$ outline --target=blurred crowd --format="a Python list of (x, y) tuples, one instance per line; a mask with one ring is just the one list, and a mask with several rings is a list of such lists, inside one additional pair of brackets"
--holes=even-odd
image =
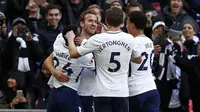
[(124, 13), (124, 23), (121, 27), (122, 31), (127, 32), (126, 25), (127, 14), (132, 11), (141, 11), (145, 13), (148, 20), (148, 23), (145, 29), (145, 35), (152, 39), (155, 45), (159, 45), (161, 47), (161, 51), (155, 55), (153, 66), (153, 72), (160, 95), (161, 99), (161, 110), (166, 111), (179, 112), (187, 112), (189, 100), (192, 99), (193, 103), (193, 109), (199, 112), (196, 108), (200, 106), (200, 90), (198, 87), (200, 84), (200, 60), (196, 57), (200, 56), (200, 47), (199, 38), (200, 34), (199, 30), (200, 20), (200, 0), (45, 0), (0, 0), (0, 81), (0, 108), (31, 109), (45, 109), (46, 107), (50, 88), (47, 84), (49, 77), (51, 73), (43, 65), (44, 60), (50, 55), (53, 50), (53, 44), (58, 34), (60, 34), (66, 26), (79, 23), (79, 17), (81, 13), (88, 9), (93, 10), (98, 15), (98, 25), (96, 28), (96, 33), (100, 33), (106, 31), (105, 14), (106, 9), (113, 7), (117, 7), (123, 9)]

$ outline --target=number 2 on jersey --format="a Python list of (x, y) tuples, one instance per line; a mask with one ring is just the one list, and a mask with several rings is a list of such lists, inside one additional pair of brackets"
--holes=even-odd
[[(148, 66), (145, 66), (146, 63), (149, 57), (149, 55), (145, 52), (144, 51), (141, 55), (142, 57), (145, 56), (145, 58), (138, 69), (136, 70), (141, 71), (143, 71), (148, 69)], [(155, 50), (153, 50), (150, 55), (150, 68), (152, 65), (152, 58), (154, 51)]]
[(113, 69), (109, 68), (108, 69), (109, 72), (116, 72), (120, 69), (121, 65), (119, 61), (114, 59), (116, 57), (114, 56), (119, 56), (120, 54), (120, 52), (112, 52), (111, 55), (110, 59), (110, 63), (112, 63), (116, 64), (116, 68)]

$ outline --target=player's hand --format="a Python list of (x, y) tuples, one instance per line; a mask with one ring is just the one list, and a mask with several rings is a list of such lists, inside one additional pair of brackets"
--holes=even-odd
[(64, 71), (63, 70), (59, 70), (55, 69), (54, 71), (53, 69), (52, 75), (54, 75), (57, 80), (61, 82), (65, 83), (69, 81), (69, 77), (65, 76), (63, 73)]
[(106, 32), (107, 30), (108, 32), (108, 28), (105, 24), (101, 24)]
[(19, 97), (19, 103), (26, 103), (27, 101), (25, 97), (21, 97), (20, 99)]
[(81, 45), (81, 43), (82, 43), (84, 39), (87, 39), (85, 37), (79, 36), (80, 37), (76, 37), (75, 40), (74, 40), (76, 45)]
[(161, 50), (161, 49), (160, 45), (155, 45), (154, 48), (154, 54), (159, 54)]
[(69, 40), (74, 40), (75, 36), (75, 35), (73, 31), (70, 31), (66, 33), (65, 38)]

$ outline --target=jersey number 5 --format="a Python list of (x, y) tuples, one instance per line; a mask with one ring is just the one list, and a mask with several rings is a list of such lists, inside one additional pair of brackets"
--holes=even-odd
[(111, 72), (116, 72), (120, 69), (121, 65), (119, 61), (114, 59), (115, 56), (120, 56), (120, 52), (112, 52), (111, 55), (110, 59), (110, 63), (112, 63), (116, 64), (116, 67), (114, 69), (108, 68), (108, 71)]

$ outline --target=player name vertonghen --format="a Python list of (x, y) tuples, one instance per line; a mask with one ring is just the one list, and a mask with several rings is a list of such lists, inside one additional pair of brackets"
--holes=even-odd
[(99, 47), (97, 51), (100, 52), (106, 48), (107, 47), (115, 45), (121, 46), (125, 48), (126, 49), (128, 50), (126, 51), (130, 51), (131, 49), (131, 47), (126, 43), (122, 41), (118, 40), (112, 40), (114, 41), (110, 41), (106, 42)]

